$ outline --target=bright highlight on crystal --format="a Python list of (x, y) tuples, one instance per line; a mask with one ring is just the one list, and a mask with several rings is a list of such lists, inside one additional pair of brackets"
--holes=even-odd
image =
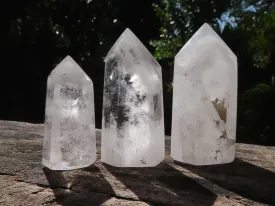
[(178, 161), (195, 165), (204, 165), (228, 163), (234, 160), (235, 156), (236, 124), (237, 102), (237, 59), (235, 55), (208, 24), (204, 24), (186, 44), (176, 56), (175, 61), (173, 89), (173, 104), (171, 154), (172, 158)]
[(155, 166), (164, 159), (164, 128), (163, 105), (162, 80), (161, 67), (137, 37), (127, 28), (109, 52), (106, 58), (103, 107), (101, 161), (117, 167), (142, 167)]
[(94, 95), (93, 84), (91, 80), (75, 61), (68, 55), (51, 73), (48, 78), (47, 85), (47, 91), (45, 117), (45, 133), (43, 145), (43, 153), (42, 164), (47, 167), (53, 170), (65, 170), (81, 168), (89, 166), (95, 161), (96, 157), (95, 121), (94, 118)]

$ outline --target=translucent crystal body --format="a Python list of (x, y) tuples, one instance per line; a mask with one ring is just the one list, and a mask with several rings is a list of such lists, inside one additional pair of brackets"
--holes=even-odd
[(43, 146), (43, 153), (42, 164), (47, 167), (54, 170), (65, 170), (81, 168), (91, 165), (96, 160), (96, 149), (94, 111), (94, 95), (93, 84), (91, 80), (75, 61), (71, 57), (67, 56), (51, 73), (48, 78), (47, 85), (47, 91), (45, 115), (45, 132)]
[(103, 107), (102, 130), (102, 138), (101, 161), (117, 167), (143, 167), (154, 166), (161, 162), (164, 158), (164, 128), (163, 105), (162, 80), (161, 67), (146, 48), (130, 30), (126, 29), (109, 52), (106, 58)]
[(234, 160), (235, 156), (236, 124), (237, 102), (237, 58), (222, 40), (208, 24), (204, 24), (185, 45), (175, 57), (173, 92), (173, 110), (172, 119), (171, 152), (172, 158), (178, 161), (195, 165), (204, 165), (228, 163)]

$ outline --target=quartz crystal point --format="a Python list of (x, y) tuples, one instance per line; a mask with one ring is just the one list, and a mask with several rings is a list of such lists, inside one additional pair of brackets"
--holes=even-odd
[(161, 67), (151, 54), (134, 34), (127, 28), (109, 52), (106, 57), (103, 106), (101, 160), (106, 163), (118, 167), (146, 167), (155, 166), (163, 160), (165, 155), (164, 138), (163, 96), (162, 89), (162, 80)]
[(94, 111), (94, 95), (93, 84), (91, 80), (75, 61), (68, 55), (51, 73), (48, 78), (47, 85), (47, 91), (45, 115), (45, 132), (43, 146), (43, 153), (42, 164), (47, 167), (53, 170), (66, 170), (86, 167), (92, 164), (96, 158), (96, 149)]
[(208, 24), (204, 24), (185, 45), (175, 57), (173, 91), (173, 105), (172, 124), (171, 147), (171, 155), (174, 160), (194, 165), (206, 165), (228, 163), (233, 161), (235, 157), (236, 123), (237, 103), (237, 59), (235, 55)]

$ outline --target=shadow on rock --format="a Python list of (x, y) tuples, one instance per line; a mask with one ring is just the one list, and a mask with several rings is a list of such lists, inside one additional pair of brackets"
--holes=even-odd
[(201, 166), (194, 166), (181, 163), (175, 161), (175, 164), (187, 169), (192, 172), (216, 184), (221, 187), (240, 195), (244, 197), (249, 199), (267, 204), (275, 205), (275, 173), (272, 172), (265, 169), (243, 161), (239, 159), (235, 159), (233, 163), (219, 165)]
[(93, 166), (83, 169), (79, 170), (65, 171), (54, 171), (47, 168), (43, 168), (46, 177), (55, 196), (57, 203), (64, 206), (72, 206), (79, 205), (84, 206), (99, 205), (109, 200), (114, 192), (112, 188), (109, 184), (104, 178), (97, 167)]
[(103, 165), (109, 172), (111, 174), (137, 196), (140, 200), (148, 202), (154, 205), (201, 205), (208, 206), (213, 205), (216, 199), (216, 195), (209, 191), (193, 180), (183, 174), (169, 165), (164, 163), (160, 163), (157, 167), (147, 168), (117, 168), (104, 164)]

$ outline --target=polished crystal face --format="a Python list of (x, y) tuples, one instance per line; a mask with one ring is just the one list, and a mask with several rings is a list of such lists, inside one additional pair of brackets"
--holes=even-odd
[(43, 153), (42, 164), (47, 167), (54, 170), (67, 170), (85, 167), (90, 165), (95, 161), (96, 157), (95, 123), (94, 116), (94, 95), (93, 84), (91, 80), (80, 67), (71, 57), (67, 56), (51, 73), (48, 78), (47, 85), (47, 91), (45, 117), (45, 133), (43, 147)]
[(175, 57), (173, 91), (173, 103), (171, 153), (172, 158), (178, 161), (196, 165), (203, 165), (227, 163), (233, 161), (235, 157), (236, 123), (237, 105), (237, 59), (235, 55), (208, 24), (204, 24), (185, 45)]
[(161, 162), (164, 158), (164, 128), (163, 105), (162, 80), (161, 67), (151, 54), (134, 34), (127, 28), (109, 52), (106, 59), (104, 86), (103, 112), (102, 125), (102, 161), (117, 167), (143, 167), (154, 166)]

